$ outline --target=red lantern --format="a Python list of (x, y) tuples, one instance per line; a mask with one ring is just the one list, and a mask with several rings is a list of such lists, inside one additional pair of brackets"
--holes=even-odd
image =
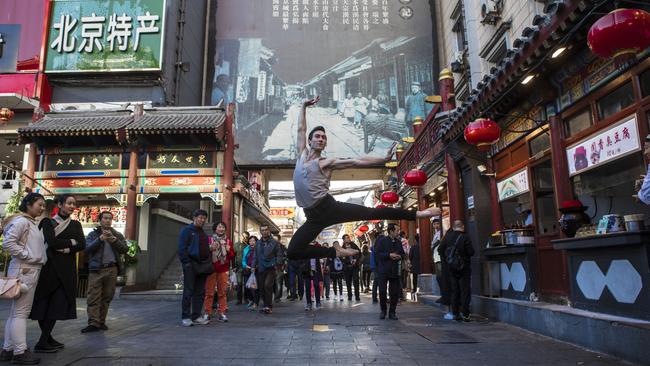
[(15, 113), (10, 109), (8, 108), (1, 108), (0, 111), (0, 121), (5, 123), (13, 119)]
[(427, 180), (427, 176), (425, 172), (419, 169), (413, 169), (409, 171), (404, 175), (404, 183), (410, 186), (421, 186), (425, 184)]
[(604, 58), (616, 58), (623, 61), (650, 47), (650, 13), (640, 9), (617, 9), (597, 20), (591, 27), (588, 34), (588, 44), (592, 52), (597, 55)]
[(398, 202), (399, 200), (399, 196), (396, 192), (392, 191), (386, 191), (381, 194), (380, 198), (382, 203), (387, 204), (394, 204)]
[(369, 232), (369, 227), (367, 225), (363, 225), (359, 227), (359, 231), (361, 231), (363, 233), (367, 232), (368, 230)]
[(478, 150), (483, 151), (488, 151), (493, 143), (495, 143), (499, 140), (501, 131), (497, 123), (489, 119), (484, 118), (480, 118), (468, 124), (464, 131), (465, 140), (470, 144), (477, 146)]

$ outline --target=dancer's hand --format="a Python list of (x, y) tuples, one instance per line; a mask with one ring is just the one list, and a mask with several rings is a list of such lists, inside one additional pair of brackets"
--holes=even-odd
[(320, 96), (316, 96), (315, 98), (311, 99), (307, 99), (303, 101), (303, 107), (307, 107), (312, 106), (316, 104), (320, 101)]

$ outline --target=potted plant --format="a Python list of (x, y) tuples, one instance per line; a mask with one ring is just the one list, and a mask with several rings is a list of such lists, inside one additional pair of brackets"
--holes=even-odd
[(117, 281), (117, 285), (120, 286), (131, 285), (135, 284), (136, 270), (136, 266), (138, 261), (137, 254), (141, 252), (141, 250), (136, 240), (126, 239), (127, 243), (128, 249), (127, 253), (123, 255), (123, 261), (125, 268), (125, 273), (118, 276)]

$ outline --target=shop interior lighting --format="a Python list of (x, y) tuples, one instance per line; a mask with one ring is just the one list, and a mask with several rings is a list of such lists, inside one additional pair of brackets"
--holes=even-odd
[(431, 197), (434, 197), (436, 193), (434, 192), (433, 192), (429, 193), (430, 198)]
[(444, 188), (445, 187), (441, 186), (437, 188), (438, 191), (442, 191)]
[(523, 85), (525, 85), (529, 83), (535, 76), (534, 74), (531, 74), (527, 75), (521, 83)]
[(551, 56), (552, 59), (558, 58), (565, 50), (566, 52), (567, 47), (561, 47), (557, 49), (556, 49)]

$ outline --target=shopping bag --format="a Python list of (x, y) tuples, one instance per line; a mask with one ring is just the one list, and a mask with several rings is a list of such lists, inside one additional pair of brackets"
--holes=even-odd
[(232, 287), (236, 287), (238, 283), (237, 275), (234, 271), (230, 273), (229, 281)]
[(246, 284), (246, 288), (251, 289), (257, 289), (257, 283), (255, 273), (251, 274)]

